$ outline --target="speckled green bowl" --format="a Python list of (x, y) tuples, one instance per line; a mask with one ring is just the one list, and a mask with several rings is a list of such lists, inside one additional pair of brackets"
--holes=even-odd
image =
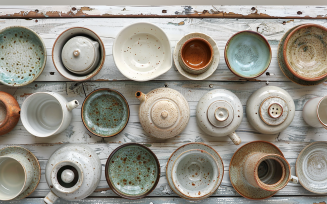
[(118, 195), (124, 198), (131, 199), (137, 199), (142, 198), (149, 194), (154, 190), (157, 185), (160, 178), (160, 164), (155, 154), (148, 148), (142, 145), (135, 143), (129, 143), (120, 146), (113, 151), (110, 155), (108, 159), (106, 164), (105, 171), (106, 179), (112, 191)]
[(6, 85), (11, 86), (23, 86), (28, 84), (32, 82), (39, 77), (45, 67), (47, 54), (46, 53), (46, 48), (41, 37), (37, 35), (34, 31), (25, 27), (19, 26), (13, 26), (11, 27), (7, 27), (0, 31), (0, 82)]
[(83, 123), (88, 130), (95, 135), (102, 137), (110, 137), (116, 135), (122, 131), (126, 126), (128, 122), (130, 113), (128, 103), (122, 94), (116, 91), (111, 89), (104, 88), (102, 89), (98, 89), (89, 94), (84, 101), (82, 106), (82, 110), (81, 114)]

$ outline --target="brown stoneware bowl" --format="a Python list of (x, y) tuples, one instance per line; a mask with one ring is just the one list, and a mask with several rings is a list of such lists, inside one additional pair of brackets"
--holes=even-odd
[(15, 98), (11, 95), (5, 92), (0, 91), (0, 135), (6, 134), (7, 133), (11, 131), (17, 124), (19, 120), (20, 116), (20, 108), (18, 103)]

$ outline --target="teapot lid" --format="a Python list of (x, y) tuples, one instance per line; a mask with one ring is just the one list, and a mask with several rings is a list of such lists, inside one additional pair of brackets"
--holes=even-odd
[(76, 36), (67, 41), (62, 50), (61, 57), (62, 57), (62, 61), (65, 67), (69, 70), (76, 73), (80, 72), (84, 72), (88, 70), (93, 68), (94, 63), (96, 63), (99, 53), (98, 49), (99, 47), (99, 43), (90, 39), (86, 37), (80, 36)]
[(189, 119), (189, 107), (188, 103), (182, 94), (175, 90), (168, 88), (159, 88), (154, 90), (153, 90), (146, 95), (140, 92), (136, 92), (136, 97), (141, 101), (139, 115), (140, 122), (145, 132), (151, 136), (164, 139), (170, 138), (176, 136), (182, 132), (185, 128), (188, 123)]

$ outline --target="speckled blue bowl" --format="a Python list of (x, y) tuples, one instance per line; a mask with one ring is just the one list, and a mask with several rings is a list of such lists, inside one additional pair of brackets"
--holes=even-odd
[(236, 75), (243, 78), (255, 78), (263, 74), (268, 68), (270, 64), (272, 56), (270, 46), (268, 42), (263, 36), (256, 32), (250, 31), (241, 31), (232, 36), (227, 43), (225, 49), (225, 61), (229, 69)]
[(130, 113), (128, 103), (122, 94), (114, 90), (104, 88), (102, 89), (98, 89), (89, 94), (84, 101), (82, 107), (82, 120), (85, 126), (89, 131), (95, 135), (102, 137), (110, 137), (116, 135), (122, 131), (126, 126), (128, 122)]
[(11, 86), (23, 86), (28, 84), (34, 81), (42, 72), (45, 66), (47, 54), (46, 53), (46, 48), (41, 37), (37, 35), (34, 31), (25, 27), (17, 26), (13, 26), (11, 27), (7, 27), (0, 31), (0, 82), (6, 85)]

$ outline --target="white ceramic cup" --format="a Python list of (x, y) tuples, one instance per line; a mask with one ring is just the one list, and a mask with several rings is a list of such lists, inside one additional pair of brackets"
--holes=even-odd
[(302, 114), (303, 114), (303, 118), (307, 124), (313, 127), (323, 127), (327, 129), (327, 96), (323, 97), (317, 97), (309, 100), (304, 106)]
[(30, 163), (24, 156), (15, 154), (14, 153), (9, 155), (4, 156), (0, 156), (0, 200), (11, 200), (15, 198), (27, 189), (30, 185), (32, 181), (33, 176), (32, 167)]
[(77, 100), (75, 100), (68, 102), (64, 97), (59, 94), (51, 92), (40, 92), (31, 95), (25, 100), (21, 108), (21, 119), (23, 124), (27, 131), (36, 136), (41, 137), (46, 137), (58, 134), (65, 130), (69, 125), (71, 121), (72, 117), (72, 109), (76, 108), (79, 104)]

